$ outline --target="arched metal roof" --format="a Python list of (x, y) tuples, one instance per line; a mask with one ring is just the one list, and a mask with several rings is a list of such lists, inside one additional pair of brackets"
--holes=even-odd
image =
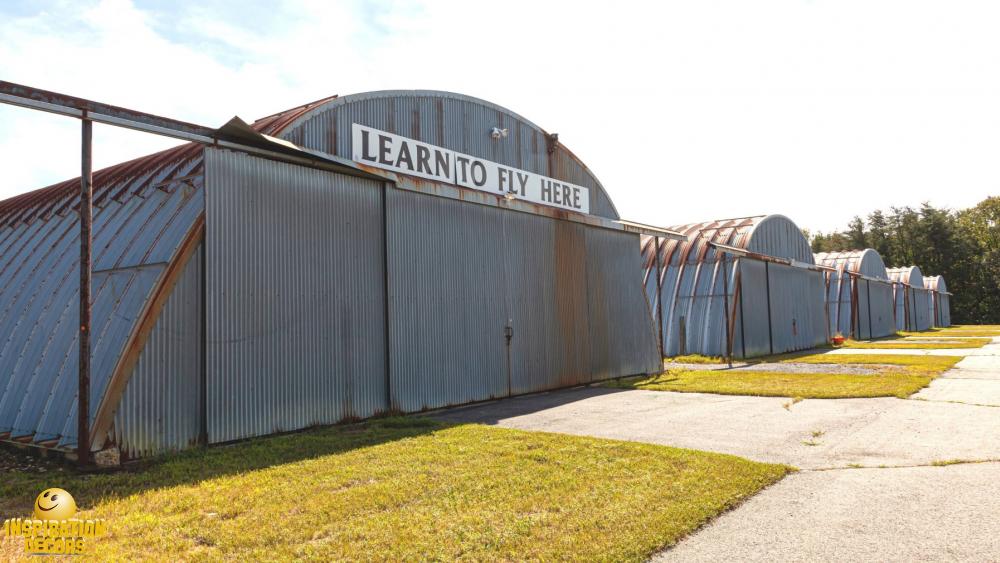
[[(351, 159), (351, 123), (358, 123), (446, 148), (580, 185), (591, 190), (591, 214), (619, 220), (619, 214), (606, 190), (596, 176), (576, 155), (537, 125), (509, 109), (481, 99), (451, 92), (428, 90), (387, 90), (324, 98), (256, 121), (252, 126), (261, 133), (282, 138), (300, 146)], [(494, 126), (509, 129), (509, 137), (499, 142), (488, 135)]]
[(835, 268), (842, 272), (849, 272), (883, 280), (889, 280), (888, 273), (881, 255), (875, 249), (869, 249), (838, 252), (815, 253), (815, 259), (817, 264)]
[(930, 276), (924, 277), (924, 283), (926, 288), (937, 292), (949, 292), (944, 277), (939, 275), (937, 276)]
[[(709, 246), (709, 242), (740, 248), (754, 253), (811, 264), (816, 263), (808, 241), (796, 224), (784, 215), (772, 214), (741, 218), (727, 219), (673, 226), (668, 229), (688, 235), (688, 241), (660, 239), (661, 265), (684, 263), (715, 262), (717, 252)], [(642, 250), (647, 278), (651, 269), (655, 267), (655, 255), (652, 250), (654, 237), (644, 236), (642, 240)]]
[(925, 288), (923, 274), (918, 266), (908, 266), (887, 269), (887, 273), (892, 281), (903, 283), (921, 289)]

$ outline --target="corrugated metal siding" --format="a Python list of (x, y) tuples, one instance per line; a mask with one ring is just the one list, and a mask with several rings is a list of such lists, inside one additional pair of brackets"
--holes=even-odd
[(661, 367), (655, 329), (648, 306), (643, 299), (642, 287), (635, 275), (641, 265), (641, 258), (637, 250), (638, 235), (586, 227), (587, 301), (589, 305), (590, 349), (592, 371), (591, 379), (598, 380), (628, 375), (658, 373)]
[(825, 284), (822, 273), (778, 264), (769, 264), (770, 273), (772, 330), (774, 341), (774, 353), (780, 353), (810, 348), (827, 342), (827, 323), (824, 308), (824, 296)]
[[(1, 203), (5, 211), (0, 221), (0, 339), (0, 433), (69, 448), (76, 444), (76, 418), (79, 242), (77, 213), (70, 208), (77, 202), (72, 181)], [(122, 350), (162, 273), (202, 211), (202, 152), (184, 146), (95, 173), (93, 312), (92, 333), (93, 354), (90, 403), (94, 416)]]
[(599, 353), (591, 339), (590, 326), (603, 320), (594, 318), (588, 310), (588, 262), (587, 229), (581, 225), (520, 213), (504, 213), (504, 248), (508, 281), (505, 289), (514, 331), (511, 347), (511, 367), (512, 393), (517, 394), (590, 382), (592, 377), (591, 355)]
[[(638, 281), (633, 277), (641, 257), (634, 251), (637, 235), (586, 227), (578, 224), (399, 190), (388, 190), (390, 306), (393, 407), (407, 412), (586, 383), (598, 379), (656, 371), (659, 367), (653, 326)], [(509, 325), (513, 331), (509, 351), (504, 331)]]
[(854, 331), (853, 288), (851, 276), (843, 271), (826, 273), (827, 279), (826, 301), (831, 335), (839, 334), (850, 337)]
[(739, 259), (741, 282), (741, 298), (738, 306), (740, 317), (739, 329), (737, 336), (738, 345), (734, 347), (734, 355), (743, 354), (745, 358), (771, 354), (772, 336), (769, 314), (769, 304), (774, 296), (773, 289), (768, 286), (768, 282), (770, 265), (750, 259)]
[(935, 293), (935, 307), (937, 312), (938, 326), (943, 327), (951, 326), (950, 309), (950, 296), (942, 293)]
[(889, 336), (896, 332), (893, 311), (893, 291), (891, 282), (881, 282), (864, 279), (856, 280), (858, 287), (859, 315), (858, 321), (859, 331), (858, 338), (867, 339)]
[(504, 268), (504, 228), (501, 210), (437, 197), (390, 189), (387, 193), (387, 210), (389, 253), (389, 293), (392, 407), (404, 411), (413, 411), (504, 396), (509, 386), (504, 331), (509, 315), (504, 296), (509, 283)]
[(214, 443), (372, 415), (386, 409), (386, 390), (382, 192), (381, 183), (272, 161), (226, 150), (206, 150), (207, 180), (206, 236), (207, 364), (208, 440)]
[(115, 416), (115, 437), (120, 450), (128, 457), (135, 458), (183, 449), (197, 442), (200, 430), (202, 395), (202, 356), (204, 337), (202, 322), (203, 302), (203, 247), (199, 246), (185, 267), (151, 332), (125, 389)]
[(946, 282), (942, 276), (928, 276), (924, 278), (925, 286), (930, 292), (929, 298), (931, 310), (929, 317), (934, 327), (945, 327), (950, 326), (951, 322), (950, 317), (950, 307), (948, 291)]
[[(269, 118), (254, 125), (266, 133), (279, 136), (299, 145), (351, 159), (351, 123), (358, 123), (497, 162), (574, 183), (589, 188), (591, 196), (590, 209), (591, 214), (614, 219), (620, 218), (612, 202), (598, 180), (586, 166), (562, 145), (557, 144), (552, 154), (548, 153), (548, 136), (542, 129), (520, 116), (489, 102), (453, 93), (415, 90), (375, 92), (332, 98), (296, 115), (291, 121)], [(489, 135), (494, 127), (506, 128), (510, 131), (507, 138), (495, 140)]]
[[(755, 253), (813, 264), (813, 256), (808, 243), (798, 227), (785, 216), (769, 215), (676, 226), (670, 228), (689, 235), (689, 242), (662, 241), (659, 248), (662, 271), (661, 293), (658, 299), (649, 297), (656, 292), (656, 257), (653, 239), (643, 238), (641, 267), (651, 316), (659, 323), (658, 307), (662, 306), (663, 351), (666, 356), (682, 354), (724, 355), (726, 351), (725, 302), (722, 262), (710, 241), (746, 249)], [(825, 283), (820, 272), (769, 264), (748, 257), (735, 260), (730, 257), (727, 262), (730, 307), (735, 307), (736, 313), (733, 319), (733, 354), (750, 357), (806, 348), (825, 342), (827, 337), (826, 314), (824, 310)], [(740, 295), (736, 300), (736, 272), (740, 272)], [(771, 296), (769, 309), (768, 283)]]
[(918, 266), (908, 266), (910, 267), (892, 268), (887, 270), (889, 277), (895, 282), (894, 287), (895, 318), (897, 330), (922, 331), (931, 328), (933, 321), (931, 313), (931, 292), (925, 288), (923, 276)]
[(747, 243), (742, 247), (749, 251), (771, 256), (790, 259), (809, 264), (814, 264), (815, 260), (810, 246), (800, 228), (790, 219), (782, 215), (775, 214), (767, 216), (760, 220), (747, 235)]
[[(859, 339), (879, 338), (895, 333), (892, 283), (880, 255), (872, 248), (845, 252), (819, 253), (814, 256), (817, 264), (837, 268), (837, 272), (828, 272), (826, 298), (831, 334), (839, 333)], [(856, 278), (858, 274), (884, 282)], [(853, 311), (856, 300), (858, 311)]]

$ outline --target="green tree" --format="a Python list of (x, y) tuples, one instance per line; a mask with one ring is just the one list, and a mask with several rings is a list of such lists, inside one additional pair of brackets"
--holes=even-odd
[(865, 229), (865, 222), (858, 216), (856, 216), (849, 222), (846, 236), (848, 240), (848, 245), (853, 249), (863, 249), (867, 247), (867, 239)]

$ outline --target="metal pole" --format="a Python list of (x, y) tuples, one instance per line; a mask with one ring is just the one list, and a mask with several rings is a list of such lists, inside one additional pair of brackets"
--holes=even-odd
[(871, 308), (870, 284), (870, 280), (866, 280), (866, 295), (869, 326), (868, 324), (869, 332), (869, 340), (873, 339), (872, 313)]
[(727, 361), (728, 367), (732, 368), (732, 346), (730, 329), (729, 306), (729, 289), (728, 278), (727, 257), (726, 253), (722, 253), (722, 263), (724, 290), (724, 307), (725, 325)]
[(91, 344), (90, 340), (91, 326), (91, 282), (92, 266), (91, 262), (93, 183), (92, 166), (92, 124), (85, 111), (82, 121), (81, 177), (79, 211), (80, 217), (80, 256), (79, 311), (80, 330), (79, 337), (78, 412), (78, 465), (85, 466), (90, 465), (90, 430), (89, 411)]
[(769, 350), (770, 356), (774, 354), (773, 332), (771, 306), (771, 298), (769, 274), (769, 262), (765, 261), (765, 265), (766, 299), (768, 318), (769, 346)]
[(662, 305), (662, 275), (661, 270), (662, 266), (662, 262), (660, 254), (660, 247), (661, 241), (660, 237), (655, 237), (654, 241), (655, 245), (656, 284), (657, 292), (656, 298), (658, 322), (658, 340), (661, 359), (664, 357), (664, 352), (663, 335), (664, 329)]

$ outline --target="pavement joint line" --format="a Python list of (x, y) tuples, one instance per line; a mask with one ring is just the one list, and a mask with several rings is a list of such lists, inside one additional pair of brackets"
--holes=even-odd
[(930, 399), (923, 397), (911, 397), (905, 400), (921, 401), (926, 402), (936, 402), (958, 404), (970, 406), (982, 407), (995, 408), (1000, 408), (1000, 405), (988, 404), (971, 403), (960, 401), (950, 400), (934, 399)]
[(802, 469), (798, 467), (796, 473), (830, 472), (835, 471), (843, 471), (865, 469), (901, 469), (931, 467), (946, 467), (957, 465), (994, 464), (995, 463), (1000, 464), (1000, 458), (985, 458), (987, 459), (957, 460), (941, 460), (937, 463), (933, 462), (925, 464), (899, 465), (878, 465), (866, 466), (862, 465), (854, 466), (843, 466)]
[(992, 381), (994, 380), (988, 379), (969, 377), (948, 377), (938, 376), (937, 380), (939, 378), (947, 380), (956, 380), (979, 381)]

